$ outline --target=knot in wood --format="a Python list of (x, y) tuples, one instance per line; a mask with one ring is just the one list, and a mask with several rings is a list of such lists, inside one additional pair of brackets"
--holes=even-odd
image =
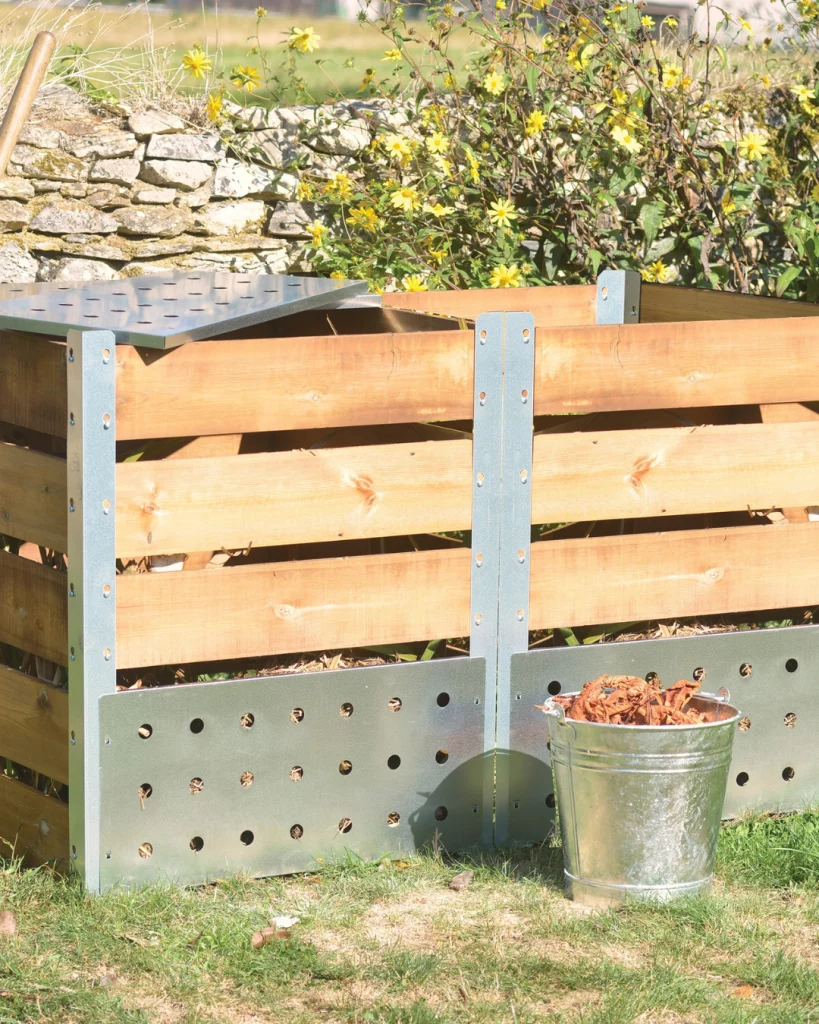
[(289, 604), (282, 604), (275, 607), (275, 614), (278, 618), (283, 619), (293, 618), (296, 614), (296, 610), (294, 606)]

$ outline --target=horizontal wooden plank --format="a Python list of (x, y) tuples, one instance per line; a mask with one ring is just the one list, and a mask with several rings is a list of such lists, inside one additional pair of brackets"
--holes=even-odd
[(535, 414), (546, 414), (813, 401), (819, 399), (819, 364), (815, 358), (818, 327), (812, 317), (776, 320), (747, 320), (735, 322), (728, 328), (718, 323), (703, 322), (537, 329)]
[(117, 466), (117, 508), (116, 541), (118, 557), (129, 557), (226, 548), (231, 549), (469, 529), (471, 524), (471, 440), (457, 440), (344, 448), (302, 450), (233, 456), (124, 463)]
[(641, 289), (640, 322), (646, 323), (709, 320), (736, 320), (766, 318), (813, 317), (819, 315), (819, 305), (789, 300), (669, 285), (643, 283)]
[(0, 443), (0, 530), (7, 535), (62, 552), (66, 551), (67, 535), (66, 461), (55, 457), (11, 444)]
[(67, 422), (65, 345), (36, 336), (3, 330), (0, 334), (0, 419), (19, 426), (62, 437), (66, 436)]
[(549, 523), (778, 508), (794, 506), (819, 505), (819, 421), (806, 423), (747, 424), (635, 430), (578, 432), (535, 436), (534, 443), (532, 522)]
[(692, 617), (814, 605), (819, 603), (819, 522), (615, 536), (537, 542), (532, 545), (530, 604), (530, 627), (539, 628)]
[(67, 578), (66, 574), (13, 554), (0, 550), (0, 641), (63, 665), (67, 664)]
[(68, 694), (38, 679), (0, 665), (0, 755), (50, 778), (64, 783), (68, 782)]
[(593, 325), (596, 321), (596, 285), (566, 285), (549, 287), (527, 287), (512, 289), (472, 289), (441, 291), (385, 293), (382, 297), (382, 305), (410, 310), (431, 312), (472, 320), (481, 313), (501, 311), (525, 311), (533, 314), (536, 326), (570, 325)]
[(0, 837), (3, 856), (22, 856), (26, 864), (34, 866), (53, 861), (58, 869), (66, 870), (69, 862), (69, 833), (68, 804), (46, 795), (30, 786), (6, 776), (0, 776)]
[(124, 668), (262, 656), (273, 654), (403, 642), (464, 635), (469, 630), (470, 552), (464, 547), (444, 550), (259, 564), (213, 570), (122, 575), (117, 579), (117, 668)]
[(199, 342), (161, 353), (117, 345), (117, 439), (190, 436), (387, 423), (418, 422), (472, 418), (473, 332), (444, 330), (402, 334), (347, 335), (282, 339), (257, 338)]

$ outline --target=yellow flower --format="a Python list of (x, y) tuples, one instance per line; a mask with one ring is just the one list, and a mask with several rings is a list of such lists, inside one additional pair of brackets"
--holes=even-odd
[(446, 249), (430, 249), (429, 255), (431, 259), (439, 265), (447, 255)]
[(672, 16), (664, 18), (664, 24), (672, 29), (676, 29), (679, 24), (678, 19)]
[(325, 189), (325, 193), (328, 197), (336, 199), (343, 202), (349, 200), (353, 194), (353, 184), (352, 180), (346, 172), (337, 172), (327, 183)]
[(803, 84), (791, 88), (791, 92), (801, 104), (809, 103), (812, 98), (811, 94), (807, 87)]
[(500, 265), (493, 270), (490, 276), (490, 288), (514, 288), (520, 286), (520, 269), (514, 264), (508, 266), (504, 265)]
[(470, 153), (467, 153), (467, 159), (469, 166), (470, 178), (473, 183), (478, 183), (480, 179), (479, 170), (479, 160)]
[(361, 85), (358, 90), (359, 93), (365, 91), (376, 76), (375, 69), (368, 68), (362, 81)]
[(312, 26), (301, 29), (296, 27), (292, 28), (288, 43), (289, 48), (298, 50), (302, 53), (310, 54), (315, 50), (319, 48), (320, 39), (320, 35), (316, 34)]
[(654, 19), (650, 16), (645, 15), (641, 17), (641, 24), (645, 29), (651, 30), (655, 27), (655, 23)]
[(518, 214), (514, 206), (511, 202), (504, 200), (499, 200), (490, 204), (487, 214), (489, 219), (492, 224), (498, 227), (511, 227), (513, 220), (517, 219)]
[(345, 274), (340, 271), (334, 271), (329, 274), (331, 279), (345, 280)]
[(627, 5), (620, 3), (616, 3), (609, 9), (609, 13), (619, 13), (627, 9)]
[(500, 95), (505, 89), (505, 79), (503, 75), (494, 70), (485, 76), (483, 82), (483, 88), (489, 93), (494, 96)]
[(743, 18), (739, 18), (738, 20), (741, 27), (750, 34), (753, 35), (753, 28), (747, 20)]
[(400, 49), (396, 48), (384, 51), (384, 56), (380, 59), (383, 61), (391, 61), (398, 62), (404, 60)]
[(242, 88), (250, 94), (261, 84), (261, 75), (258, 68), (254, 67), (237, 65), (231, 72), (231, 81), (234, 86), (241, 89)]
[(408, 160), (411, 155), (411, 148), (406, 139), (396, 134), (391, 134), (384, 137), (383, 142), (384, 147), (389, 155), (402, 161)]
[(546, 123), (546, 117), (543, 112), (536, 110), (529, 114), (525, 122), (525, 133), (527, 137), (535, 138), (542, 134)]
[(435, 154), (433, 158), (434, 164), (441, 175), (445, 176), (449, 176), (451, 171), (451, 162), (439, 154)]
[(634, 154), (640, 152), (641, 148), (640, 144), (636, 141), (627, 128), (620, 126), (616, 126), (612, 128), (612, 136), (616, 142), (628, 152)]
[(448, 73), (445, 77), (444, 82), (445, 87), (453, 90), (456, 86), (456, 81), (452, 74)]
[(404, 277), (401, 283), (405, 291), (410, 292), (420, 292), (428, 290), (428, 287), (421, 276), (417, 274), (412, 274)]
[(206, 74), (212, 70), (212, 62), (201, 49), (197, 45), (183, 55), (182, 60), (182, 66), (186, 72), (192, 75), (195, 79), (204, 78)]
[(425, 205), (424, 210), (438, 217), (443, 217), (452, 214), (454, 211), (454, 207), (442, 205), (439, 201), (432, 205)]
[(432, 135), (425, 140), (426, 147), (430, 153), (437, 154), (445, 152), (449, 146), (449, 140), (441, 131), (435, 131)]
[(256, 8), (256, 17), (259, 19), (266, 17), (268, 12), (264, 7), (260, 6)]
[(721, 200), (721, 207), (722, 211), (726, 216), (729, 215), (736, 210), (736, 204), (732, 195), (729, 191), (726, 191)]
[(221, 93), (211, 93), (208, 98), (206, 108), (207, 117), (211, 122), (215, 122), (219, 118), (223, 103)]
[(507, 5), (506, 0), (495, 0), (495, 9), (500, 11), (507, 9)]
[(625, 91), (616, 87), (612, 91), (612, 101), (614, 105), (622, 107), (627, 105), (629, 98), (629, 94)]
[(738, 153), (741, 158), (750, 160), (752, 162), (761, 161), (767, 153), (767, 138), (759, 132), (751, 131), (739, 140), (738, 145)]
[(644, 281), (649, 282), (669, 283), (675, 280), (678, 276), (678, 272), (676, 268), (666, 266), (660, 259), (645, 268), (641, 269), (640, 273)]
[(452, 18), (454, 14), (454, 5), (451, 3), (446, 3), (442, 9), (443, 15), (447, 18)]
[(396, 209), (408, 213), (418, 208), (420, 204), (417, 190), (413, 187), (409, 186), (405, 186), (400, 188), (390, 196), (390, 204)]
[(819, 202), (819, 184), (813, 186), (810, 196), (814, 201)]
[(303, 201), (315, 199), (315, 191), (311, 182), (305, 181), (299, 181), (297, 187), (297, 198)]
[(314, 248), (319, 248), (322, 244), (323, 235), (326, 231), (326, 228), (318, 222), (315, 222), (311, 225), (307, 226), (306, 230), (311, 236), (311, 243)]
[(350, 210), (350, 214), (346, 221), (350, 225), (354, 227), (361, 228), (374, 234), (380, 222), (378, 216), (373, 207), (362, 207), (360, 206)]
[(762, 85), (766, 88), (770, 87), (771, 83), (771, 77), (766, 74), (761, 77), (761, 81)]
[(677, 86), (680, 82), (682, 78), (682, 68), (675, 65), (666, 65), (663, 67), (662, 80), (662, 86), (667, 89), (671, 89)]

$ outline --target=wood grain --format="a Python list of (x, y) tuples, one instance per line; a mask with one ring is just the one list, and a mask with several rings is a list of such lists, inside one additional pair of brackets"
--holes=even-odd
[(538, 329), (534, 401), (536, 414), (546, 414), (814, 401), (819, 398), (819, 365), (815, 358), (819, 326), (811, 317), (779, 320), (743, 320), (729, 324), (702, 322)]
[(67, 664), (67, 578), (66, 574), (13, 554), (0, 550), (0, 640), (20, 649), (63, 665)]
[(643, 283), (641, 287), (640, 323), (758, 319), (802, 317), (813, 317), (819, 315), (819, 305), (770, 297), (763, 297), (670, 285)]
[(64, 553), (67, 546), (67, 517), (66, 464), (65, 460), (11, 444), (0, 443), (0, 531), (8, 536), (27, 541)]
[(469, 630), (470, 552), (462, 548), (255, 565), (189, 572), (123, 575), (117, 579), (117, 668), (126, 668), (261, 656), (274, 654), (415, 641), (464, 635)]
[(0, 720), (0, 755), (50, 778), (65, 784), (68, 780), (68, 694), (38, 679), (0, 665), (0, 705), (2, 709)]
[(691, 617), (794, 607), (819, 603), (819, 522), (615, 536), (538, 542), (532, 545), (532, 565), (530, 629)]
[(171, 554), (184, 550), (232, 549), (370, 537), (383, 537), (471, 528), (471, 440), (455, 440), (331, 449), (302, 450), (187, 460), (124, 463), (117, 466), (117, 556), (135, 558), (148, 554)]
[[(801, 422), (819, 420), (819, 411), (814, 402), (813, 406), (801, 403), (779, 404), (764, 404), (760, 406), (760, 413), (762, 422), (767, 424), (784, 423), (797, 423)], [(795, 506), (783, 507), (782, 511), (786, 519), (790, 522), (808, 522), (809, 518), (806, 506), (819, 506), (819, 489), (807, 501)]]
[(819, 421), (808, 423), (746, 424), (655, 429), (595, 431), (535, 436), (534, 444), (532, 519), (537, 523), (571, 522), (653, 516), (768, 509), (819, 503)]
[(358, 425), (463, 419), (472, 417), (473, 332), (444, 330), (404, 334), (383, 334), (196, 342), (161, 354), (117, 345), (117, 439), (176, 437)]
[(68, 805), (51, 796), (47, 796), (30, 786), (6, 776), (0, 776), (0, 838), (3, 842), (3, 856), (10, 856), (13, 851), (16, 856), (22, 856), (26, 865), (35, 866), (49, 862), (55, 862), (58, 869), (67, 871), (69, 848)]
[(382, 297), (383, 306), (430, 312), (472, 320), (483, 312), (512, 311), (524, 311), (533, 313), (536, 326), (569, 325), (593, 325), (596, 321), (596, 285), (567, 285), (551, 287), (528, 287), (513, 289), (473, 289), (442, 291), (385, 293)]
[(62, 437), (66, 436), (67, 422), (65, 344), (47, 340), (35, 335), (28, 335), (12, 331), (1, 331), (0, 336), (0, 419), (19, 426)]

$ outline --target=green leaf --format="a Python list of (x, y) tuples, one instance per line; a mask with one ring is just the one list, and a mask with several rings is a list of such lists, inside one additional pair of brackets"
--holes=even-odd
[(672, 251), (678, 243), (678, 239), (671, 237), (666, 237), (653, 243), (646, 254), (645, 263), (651, 263), (660, 259)]
[(660, 202), (655, 203), (647, 203), (642, 206), (638, 217), (638, 221), (644, 231), (647, 245), (651, 246), (655, 239), (662, 225), (665, 211), (665, 204)]
[(791, 266), (778, 278), (776, 286), (776, 293), (777, 297), (781, 297), (787, 289), (790, 284), (802, 273), (802, 267)]
[(571, 628), (559, 628), (555, 631), (560, 634), (567, 646), (580, 646), (580, 642)]
[(443, 639), (429, 641), (419, 660), (422, 661), (427, 661), (432, 659), (444, 641)]
[(599, 250), (593, 249), (588, 253), (589, 260), (592, 266), (592, 272), (595, 277), (598, 273), (598, 269), (603, 259), (603, 255)]
[(537, 99), (538, 68), (532, 64), (526, 67), (525, 76), (526, 84), (533, 99)]

